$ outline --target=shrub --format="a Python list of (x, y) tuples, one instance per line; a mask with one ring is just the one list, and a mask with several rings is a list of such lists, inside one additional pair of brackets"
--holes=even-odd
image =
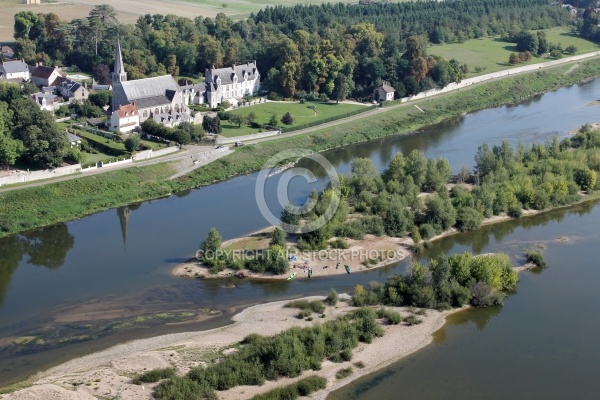
[(281, 96), (274, 92), (269, 92), (266, 99), (274, 101), (279, 101), (281, 100)]
[(377, 312), (378, 319), (379, 318), (385, 318), (390, 325), (396, 325), (402, 322), (402, 318), (400, 314), (399, 313), (395, 311), (382, 308), (380, 308)]
[(330, 244), (331, 247), (337, 249), (347, 249), (350, 247), (347, 241), (342, 238), (338, 238), (333, 241)]
[(404, 320), (405, 323), (410, 326), (416, 325), (422, 323), (422, 320), (413, 315), (407, 316)]
[(335, 306), (337, 304), (338, 300), (338, 293), (332, 288), (324, 301), (327, 305), (331, 306)]
[(192, 380), (176, 376), (168, 380), (161, 382), (154, 391), (154, 397), (163, 400), (177, 400), (181, 399), (192, 400), (216, 400), (218, 399), (214, 390), (193, 380)]
[(327, 383), (327, 379), (316, 376), (310, 376), (288, 386), (277, 388), (266, 393), (253, 397), (252, 400), (292, 400), (302, 396), (307, 396), (317, 391), (325, 388)]
[(281, 121), (283, 123), (286, 125), (291, 125), (294, 121), (294, 119), (292, 115), (288, 112), (282, 116)]
[(148, 371), (136, 376), (132, 380), (133, 383), (139, 385), (142, 383), (154, 383), (159, 381), (163, 379), (171, 378), (175, 376), (175, 371), (171, 368), (166, 368), (164, 369), (155, 369)]
[(352, 358), (352, 350), (350, 349), (345, 349), (340, 352), (340, 357), (342, 361), (350, 361)]
[(422, 238), (422, 239), (427, 240), (435, 236), (436, 232), (435, 228), (431, 225), (426, 223), (420, 226), (419, 231)]
[(528, 250), (525, 254), (527, 263), (531, 263), (541, 268), (545, 268), (547, 264), (543, 256), (540, 251), (534, 250)]
[(520, 205), (519, 204), (516, 204), (509, 206), (507, 213), (510, 217), (515, 218), (520, 218), (522, 215), (522, 209)]
[(474, 230), (480, 227), (483, 221), (483, 215), (477, 210), (471, 207), (464, 207), (458, 212), (456, 225), (459, 230), (463, 232), (466, 231)]
[(336, 372), (336, 379), (340, 380), (352, 375), (353, 371), (353, 369), (352, 367), (348, 367), (340, 370)]

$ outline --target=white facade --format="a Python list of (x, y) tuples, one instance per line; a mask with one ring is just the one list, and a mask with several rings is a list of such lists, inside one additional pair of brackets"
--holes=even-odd
[(256, 66), (256, 61), (240, 65), (232, 65), (232, 67), (215, 69), (214, 67), (205, 71), (206, 96), (207, 102), (211, 108), (216, 108), (220, 102), (227, 101), (235, 101), (244, 97), (258, 94), (260, 87), (260, 75)]
[(28, 65), (22, 61), (8, 61), (0, 64), (0, 78), (6, 80), (29, 81), (30, 77), (30, 73)]
[(120, 106), (116, 111), (111, 114), (110, 123), (110, 131), (119, 131), (125, 133), (133, 130), (140, 125), (139, 111), (134, 104)]

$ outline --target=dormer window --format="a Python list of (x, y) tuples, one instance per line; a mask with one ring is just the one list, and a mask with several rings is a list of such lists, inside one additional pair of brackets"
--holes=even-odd
[(237, 75), (234, 75), (233, 80), (234, 83), (237, 83), (238, 81)]

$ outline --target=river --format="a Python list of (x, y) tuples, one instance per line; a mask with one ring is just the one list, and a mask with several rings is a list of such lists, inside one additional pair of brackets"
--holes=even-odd
[[(32, 373), (78, 355), (88, 353), (124, 340), (192, 329), (203, 329), (226, 323), (231, 313), (242, 306), (292, 297), (325, 293), (332, 287), (341, 292), (371, 280), (384, 280), (387, 274), (403, 270), (405, 263), (362, 273), (303, 281), (282, 282), (230, 281), (237, 287), (229, 289), (219, 282), (180, 279), (169, 274), (172, 268), (192, 255), (210, 228), (215, 226), (226, 240), (266, 227), (267, 223), (260, 213), (254, 198), (255, 173), (203, 188), (143, 204), (104, 211), (75, 221), (32, 231), (0, 240), (0, 386), (21, 379)], [(478, 146), (484, 142), (495, 144), (507, 139), (514, 144), (521, 139), (524, 143), (543, 142), (556, 134), (563, 138), (568, 131), (584, 123), (598, 121), (598, 106), (591, 105), (600, 96), (600, 78), (533, 98), (519, 104), (490, 109), (447, 121), (410, 135), (397, 136), (323, 153), (341, 174), (349, 172), (351, 161), (357, 157), (369, 157), (382, 170), (396, 151), (406, 153), (419, 148), (429, 157), (446, 157), (456, 172), (462, 165), (471, 166)], [(209, 310), (219, 310), (224, 314), (210, 320), (181, 325), (166, 324), (161, 315), (185, 312), (205, 313)], [(302, 202), (313, 188), (320, 189), (328, 182), (323, 178), (309, 185), (302, 179), (293, 178), (288, 190), (289, 196), (297, 202)], [(267, 180), (265, 195), (275, 214), (280, 211), (274, 202), (278, 177)], [(139, 315), (154, 316), (136, 324), (126, 322)], [(26, 341), (36, 339), (27, 346), (14, 346), (14, 340)]]
[(420, 399), (426, 400), (439, 399), (597, 399), (600, 386), (597, 376), (597, 366), (600, 361), (600, 347), (597, 343), (600, 332), (600, 321), (596, 311), (600, 306), (600, 271), (595, 250), (600, 240), (600, 208), (587, 203), (567, 210), (558, 210), (532, 218), (486, 227), (476, 232), (446, 238), (436, 242), (424, 256), (467, 251), (486, 252), (502, 251), (520, 256), (526, 248), (543, 244), (547, 269), (521, 272), (517, 293), (510, 296), (502, 307), (465, 311), (450, 316), (445, 326), (434, 334), (434, 343), (390, 366), (358, 380), (330, 395), (327, 400)]

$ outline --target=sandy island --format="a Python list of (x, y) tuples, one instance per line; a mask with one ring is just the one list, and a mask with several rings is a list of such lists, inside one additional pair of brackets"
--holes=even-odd
[[(288, 248), (292, 249), (291, 254), (296, 254), (298, 259), (289, 261), (289, 271), (282, 275), (275, 275), (271, 273), (256, 273), (246, 269), (240, 271), (226, 269), (216, 274), (211, 273), (208, 267), (198, 260), (193, 258), (175, 267), (172, 271), (173, 275), (189, 278), (214, 279), (234, 277), (255, 279), (286, 280), (291, 274), (296, 273), (295, 279), (308, 279), (308, 266), (313, 269), (312, 278), (345, 274), (344, 264), (348, 264), (353, 272), (359, 272), (388, 266), (413, 256), (411, 249), (415, 242), (409, 237), (397, 237), (366, 235), (362, 240), (345, 239), (351, 247), (347, 249), (334, 249), (330, 248), (321, 251), (305, 252), (294, 251), (294, 242), (288, 241)], [(222, 248), (226, 250), (247, 250), (251, 251), (267, 248), (270, 238), (269, 234), (273, 231), (274, 227), (269, 227), (242, 237), (222, 242)], [(499, 223), (514, 218), (504, 214), (485, 219), (481, 226)], [(457, 229), (453, 228), (428, 240), (431, 242), (458, 233)], [(523, 210), (523, 217), (535, 215), (541, 212), (536, 210)], [(336, 268), (337, 261), (341, 264)]]
[[(120, 344), (111, 348), (63, 363), (31, 378), (32, 386), (0, 397), (0, 399), (25, 400), (51, 399), (79, 400), (113, 398), (118, 397), (128, 399), (151, 399), (155, 384), (135, 385), (130, 381), (133, 376), (150, 369), (173, 367), (178, 374), (184, 374), (192, 367), (205, 364), (232, 350), (232, 346), (250, 334), (273, 335), (295, 326), (301, 327), (333, 319), (353, 309), (346, 301), (340, 301), (336, 307), (327, 306), (324, 318), (316, 318), (311, 322), (296, 318), (297, 309), (285, 308), (286, 301), (251, 306), (233, 317), (233, 324), (223, 327), (206, 331), (172, 334)], [(283, 378), (276, 381), (267, 381), (263, 386), (242, 386), (218, 393), (218, 397), (223, 400), (248, 399), (279, 386), (283, 386), (307, 376), (318, 375), (327, 378), (327, 388), (310, 396), (316, 399), (325, 399), (328, 393), (345, 385), (351, 381), (388, 365), (432, 342), (432, 334), (443, 326), (446, 316), (461, 309), (446, 311), (427, 310), (426, 314), (418, 317), (424, 322), (418, 325), (383, 325), (386, 334), (369, 344), (360, 343), (353, 351), (354, 356), (351, 362), (335, 363), (325, 360), (320, 371), (307, 371), (298, 378)], [(336, 371), (353, 366), (354, 373), (343, 380), (336, 380)], [(399, 311), (404, 318), (410, 314), (407, 308), (388, 307)], [(364, 363), (364, 368), (358, 368), (355, 363)], [(350, 298), (341, 294), (340, 300)], [(324, 299), (317, 296), (306, 299)]]

